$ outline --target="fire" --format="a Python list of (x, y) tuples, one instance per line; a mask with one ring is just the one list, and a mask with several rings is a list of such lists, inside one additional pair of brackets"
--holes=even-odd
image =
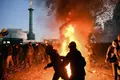
[[(63, 38), (61, 49), (61, 54), (62, 56), (66, 56), (68, 52), (68, 46), (71, 41), (74, 41), (80, 45), (77, 40), (75, 36), (75, 32), (74, 27), (72, 24), (73, 23), (69, 23), (66, 25), (65, 26), (63, 29), (61, 34), (63, 35), (62, 39)], [(67, 70), (68, 77), (70, 77), (72, 75), (70, 67), (70, 63), (65, 67)]]
[(67, 72), (69, 79), (71, 75), (70, 63), (65, 67), (67, 70)]
[[(67, 47), (70, 42), (74, 40), (74, 29), (72, 25), (73, 24), (70, 24), (67, 26), (66, 27), (63, 31), (64, 38), (65, 38), (62, 43), (62, 48), (60, 49), (62, 49), (61, 53), (63, 53), (60, 55), (65, 56), (66, 56), (68, 51), (67, 48), (69, 47)], [(70, 77), (71, 76), (70, 63), (65, 67), (67, 70), (68, 77)]]
[[(64, 56), (66, 56), (68, 52), (68, 46), (70, 42), (75, 41), (77, 45), (77, 49), (83, 52), (84, 51), (83, 44), (84, 43), (86, 42), (83, 40), (84, 39), (79, 37), (84, 35), (81, 34), (81, 36), (80, 34), (78, 38), (78, 33), (76, 33), (76, 31), (79, 32), (76, 30), (76, 26), (75, 25), (73, 25), (77, 23), (72, 23), (72, 19), (71, 21), (72, 18), (71, 11), (68, 15), (66, 22), (67, 20), (67, 22), (60, 27), (60, 34), (61, 44), (61, 48), (60, 52), (61, 54), (59, 55)], [(66, 68), (69, 79), (71, 75), (72, 75), (70, 67), (70, 63), (64, 68)], [(83, 43), (81, 42), (84, 41)], [(84, 54), (83, 56), (85, 56)], [(61, 80), (60, 78), (59, 80)]]
[(70, 42), (73, 41), (74, 41), (74, 29), (72, 25), (73, 24), (69, 24), (63, 31), (62, 33), (64, 36), (64, 41), (63, 39), (61, 50), (62, 48), (61, 52), (62, 54), (60, 55), (65, 56), (66, 56), (66, 55), (68, 51), (68, 47), (67, 47)]

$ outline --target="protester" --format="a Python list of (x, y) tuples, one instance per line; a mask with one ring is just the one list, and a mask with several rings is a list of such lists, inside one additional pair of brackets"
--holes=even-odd
[(77, 50), (76, 45), (77, 44), (73, 41), (71, 42), (70, 42), (69, 46), (68, 46), (70, 50), (64, 60), (64, 61), (67, 66), (70, 62), (70, 66), (72, 75), (71, 74), (70, 80), (85, 80), (85, 77), (86, 73), (84, 68), (86, 64), (86, 62), (84, 58), (81, 54), (81, 52)]
[[(120, 34), (118, 34), (117, 40), (116, 44), (117, 42), (117, 49), (116, 47), (115, 52), (117, 60), (116, 62), (117, 62), (116, 66), (117, 65), (116, 78), (118, 75), (119, 78), (119, 80), (120, 80)], [(117, 80), (118, 78), (114, 79)]]
[(28, 63), (30, 68), (32, 65), (32, 61), (33, 57), (34, 49), (31, 42), (30, 41), (27, 47), (27, 50), (25, 63), (27, 66), (27, 61)]
[(5, 72), (6, 68), (5, 70), (6, 66), (5, 63), (6, 65), (6, 60), (5, 56), (6, 56), (4, 52), (4, 51), (6, 47), (2, 44), (0, 44), (0, 80), (5, 80)]
[(13, 57), (15, 65), (18, 66), (20, 62), (20, 56), (22, 52), (22, 49), (20, 45), (18, 44), (16, 44), (13, 50), (14, 57), (13, 55)]
[(6, 62), (7, 62), (7, 68), (9, 68), (10, 62), (13, 67), (14, 63), (12, 57), (13, 49), (11, 45), (9, 45), (8, 50), (8, 54)]
[(38, 48), (39, 44), (38, 46), (38, 43), (37, 43), (34, 48), (34, 56), (33, 54), (34, 58), (34, 61), (35, 63), (39, 63), (38, 52), (39, 54)]
[(64, 80), (68, 80), (67, 73), (65, 72), (67, 72), (64, 65), (63, 64), (59, 55), (56, 50), (55, 51), (51, 45), (48, 45), (46, 48), (46, 52), (50, 57), (51, 63), (47, 64), (48, 65), (43, 68), (46, 69), (50, 67), (53, 67), (55, 72), (52, 80), (58, 80), (60, 77), (64, 79)]
[(113, 42), (112, 40), (112, 45), (109, 46), (107, 51), (106, 56), (105, 62), (110, 62), (112, 64), (112, 68), (114, 79), (115, 80), (117, 80), (117, 65), (116, 61), (117, 61), (116, 55), (117, 41), (115, 39)]

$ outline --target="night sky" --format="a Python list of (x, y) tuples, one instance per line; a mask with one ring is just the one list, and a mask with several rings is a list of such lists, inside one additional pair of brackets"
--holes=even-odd
[[(0, 4), (0, 31), (3, 28), (12, 28), (23, 29), (24, 31), (28, 31), (29, 23), (29, 10), (28, 12), (29, 4), (29, 0), (0, 0), (1, 1)], [(34, 32), (36, 36), (36, 39), (37, 41), (42, 40), (45, 38), (55, 38), (57, 37), (58, 39), (59, 35), (59, 27), (57, 23), (55, 21), (54, 16), (47, 16), (47, 12), (48, 13), (46, 9), (45, 7), (44, 9), (44, 3), (41, 3), (40, 6), (36, 6), (34, 2), (33, 4), (33, 8), (35, 9), (33, 13), (34, 15), (33, 14), (34, 19), (33, 17), (33, 22)]]

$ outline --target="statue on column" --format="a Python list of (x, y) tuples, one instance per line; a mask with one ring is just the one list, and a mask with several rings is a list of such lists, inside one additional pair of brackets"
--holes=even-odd
[(4, 37), (4, 36), (8, 35), (8, 33), (6, 29), (4, 28), (3, 28), (0, 33), (0, 38)]

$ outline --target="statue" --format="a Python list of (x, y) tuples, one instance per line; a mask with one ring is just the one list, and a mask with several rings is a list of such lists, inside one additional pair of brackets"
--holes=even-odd
[(0, 38), (4, 37), (4, 36), (8, 35), (8, 33), (6, 29), (4, 28), (3, 28), (0, 33)]

